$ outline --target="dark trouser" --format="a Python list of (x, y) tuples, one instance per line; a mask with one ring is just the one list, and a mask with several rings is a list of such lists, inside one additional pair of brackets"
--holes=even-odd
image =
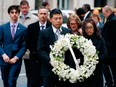
[(51, 75), (47, 76), (45, 76), (43, 77), (43, 81), (44, 87), (76, 87), (80, 87), (76, 85), (78, 84), (75, 83), (73, 84), (67, 81), (59, 80), (58, 76), (56, 76), (52, 71)]
[(102, 68), (103, 70), (103, 74), (105, 78), (106, 83), (104, 84), (108, 87), (112, 87), (113, 83), (113, 79), (111, 74), (110, 67), (108, 64), (104, 64)]
[(30, 81), (31, 86), (29, 87), (41, 87), (43, 84), (43, 79), (40, 75), (40, 74), (41, 65), (40, 67), (41, 63), (36, 59), (32, 58), (30, 60), (30, 69), (31, 79), (31, 83)]
[(116, 87), (116, 58), (110, 58), (112, 59), (109, 64), (111, 69), (114, 82), (114, 86), (112, 87)]
[(2, 81), (3, 80), (4, 87), (16, 87), (16, 83), (18, 82), (16, 82), (20, 72), (21, 68), (22, 61), (21, 59), (19, 63), (19, 59), (18, 62), (14, 64), (9, 64), (5, 66), (4, 65), (2, 66), (1, 64), (0, 68), (1, 67)]
[(52, 71), (48, 76), (43, 76), (43, 86), (46, 87), (61, 87), (57, 85), (60, 83), (58, 81), (58, 77), (55, 75), (54, 74)]
[(30, 84), (31, 78), (30, 75), (31, 77), (30, 70), (30, 60), (28, 59), (24, 59), (25, 70), (27, 79), (27, 87), (31, 87)]

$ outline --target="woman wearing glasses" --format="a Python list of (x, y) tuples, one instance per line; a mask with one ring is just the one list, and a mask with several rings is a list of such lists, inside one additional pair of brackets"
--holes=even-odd
[(83, 24), (82, 28), (83, 32), (83, 36), (88, 39), (92, 41), (94, 46), (95, 46), (97, 51), (98, 51), (99, 61), (98, 59), (99, 63), (97, 65), (95, 70), (92, 76), (83, 82), (83, 85), (85, 85), (81, 87), (103, 87), (103, 82), (102, 69), (102, 65), (105, 61), (106, 51), (106, 49), (103, 38), (101, 36), (98, 30), (94, 20), (90, 18), (88, 19), (86, 19)]

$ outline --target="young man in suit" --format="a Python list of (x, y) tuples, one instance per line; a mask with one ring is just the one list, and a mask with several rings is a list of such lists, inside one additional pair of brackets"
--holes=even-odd
[(40, 31), (38, 42), (38, 50), (37, 55), (38, 53), (39, 58), (41, 61), (41, 74), (43, 77), (43, 83), (44, 87), (63, 87), (63, 83), (62, 85), (59, 80), (58, 81), (58, 77), (52, 72), (52, 66), (50, 62), (50, 55), (49, 57), (50, 49), (50, 45), (54, 45), (55, 42), (58, 38), (58, 34), (57, 36), (56, 31), (59, 31), (60, 34), (64, 34), (65, 35), (66, 33), (70, 33), (72, 32), (68, 29), (63, 27), (60, 26), (62, 26), (63, 18), (61, 10), (57, 9), (53, 9), (52, 11), (51, 9), (50, 16), (50, 21), (52, 24), (52, 26), (51, 26), (46, 29), (42, 31)]
[(37, 49), (38, 40), (39, 32), (44, 29), (49, 28), (47, 27), (51, 26), (51, 24), (48, 20), (48, 10), (46, 8), (42, 7), (40, 9), (39, 7), (38, 14), (39, 21), (33, 23), (28, 26), (26, 38), (26, 45), (30, 52), (30, 63), (29, 61), (30, 67), (30, 72), (29, 72), (31, 75), (31, 81), (30, 83), (31, 87), (41, 87), (43, 80), (42, 82), (42, 77), (40, 77), (40, 67), (41, 69), (40, 64), (41, 66), (40, 61), (36, 53)]
[(18, 22), (18, 18), (20, 11), (18, 6), (14, 5), (13, 5), (8, 8), (8, 13), (10, 17), (10, 22), (7, 23), (0, 26), (0, 64), (2, 76), (2, 80), (3, 80), (4, 87), (16, 87), (16, 82), (20, 72), (22, 63), (22, 57), (24, 54), (26, 50), (25, 42), (24, 38), (25, 40), (25, 35), (26, 27), (25, 27), (19, 23)]

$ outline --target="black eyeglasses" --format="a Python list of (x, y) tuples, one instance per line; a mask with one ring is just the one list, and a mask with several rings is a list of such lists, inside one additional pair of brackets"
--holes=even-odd
[(91, 26), (86, 26), (85, 29), (93, 29), (95, 27)]

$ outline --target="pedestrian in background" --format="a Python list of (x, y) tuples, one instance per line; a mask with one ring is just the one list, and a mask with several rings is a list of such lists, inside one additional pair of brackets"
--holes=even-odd
[(43, 3), (42, 1), (42, 6), (46, 8), (49, 12), (51, 11), (50, 7), (50, 3), (46, 1), (44, 1)]
[(77, 9), (76, 10), (76, 15), (78, 15), (78, 17), (79, 17), (81, 21), (83, 21), (85, 14), (85, 10), (83, 8), (79, 8)]
[(103, 29), (102, 30), (102, 35), (105, 41), (106, 46), (107, 50), (107, 61), (106, 62), (108, 63), (105, 63), (109, 66), (110, 66), (111, 69), (114, 82), (113, 86), (112, 85), (112, 81), (111, 83), (112, 79), (108, 76), (110, 75), (107, 75), (107, 72), (105, 76), (107, 79), (106, 80), (107, 84), (106, 82), (107, 87), (112, 87), (116, 87), (116, 38), (115, 40), (116, 34), (116, 17), (113, 12), (111, 7), (110, 6), (106, 6), (104, 7), (103, 7), (102, 11), (104, 16), (106, 17), (104, 18), (107, 18), (106, 24), (105, 22)]
[(95, 21), (96, 25), (99, 30), (100, 34), (101, 34), (103, 26), (104, 26), (103, 22), (101, 22), (101, 20), (99, 16), (99, 15), (93, 13), (90, 17), (91, 18)]
[(89, 18), (92, 13), (91, 10), (91, 6), (88, 4), (83, 4), (82, 8), (85, 10), (84, 20), (88, 18)]
[(0, 26), (0, 61), (1, 73), (4, 86), (5, 87), (16, 87), (18, 77), (21, 69), (22, 61), (22, 57), (24, 54), (26, 50), (25, 41), (25, 37), (26, 27), (25, 27), (18, 22), (18, 18), (20, 11), (18, 6), (14, 5), (13, 5), (8, 8), (8, 13), (10, 17), (10, 22), (7, 23)]
[[(38, 17), (34, 15), (31, 13), (30, 12), (30, 8), (29, 4), (27, 0), (22, 0), (20, 3), (20, 8), (21, 12), (19, 16), (19, 20), (18, 21), (26, 27), (28, 27), (28, 25), (37, 21), (38, 21)], [(31, 78), (29, 77), (31, 77), (30, 70), (30, 65), (29, 61), (30, 63), (29, 57), (29, 53), (30, 53), (28, 49), (27, 50), (24, 56), (23, 56), (25, 68), (27, 80), (27, 87), (30, 87)]]
[(37, 56), (37, 44), (39, 43), (38, 40), (39, 33), (40, 31), (45, 29), (51, 26), (51, 24), (48, 20), (48, 10), (46, 8), (42, 7), (41, 6), (38, 10), (38, 15), (39, 21), (33, 23), (28, 26), (26, 38), (26, 45), (28, 50), (29, 48), (30, 54), (29, 58), (30, 60), (30, 64), (29, 62), (30, 66), (30, 72), (29, 72), (31, 75), (31, 87), (41, 87), (42, 84), (43, 86), (43, 78), (40, 76), (41, 64), (40, 58)]
[(38, 17), (31, 13), (30, 12), (30, 8), (29, 4), (27, 0), (22, 0), (20, 3), (20, 8), (21, 12), (19, 18), (19, 20), (18, 21), (22, 24), (27, 27), (28, 25), (37, 21), (38, 21)]

